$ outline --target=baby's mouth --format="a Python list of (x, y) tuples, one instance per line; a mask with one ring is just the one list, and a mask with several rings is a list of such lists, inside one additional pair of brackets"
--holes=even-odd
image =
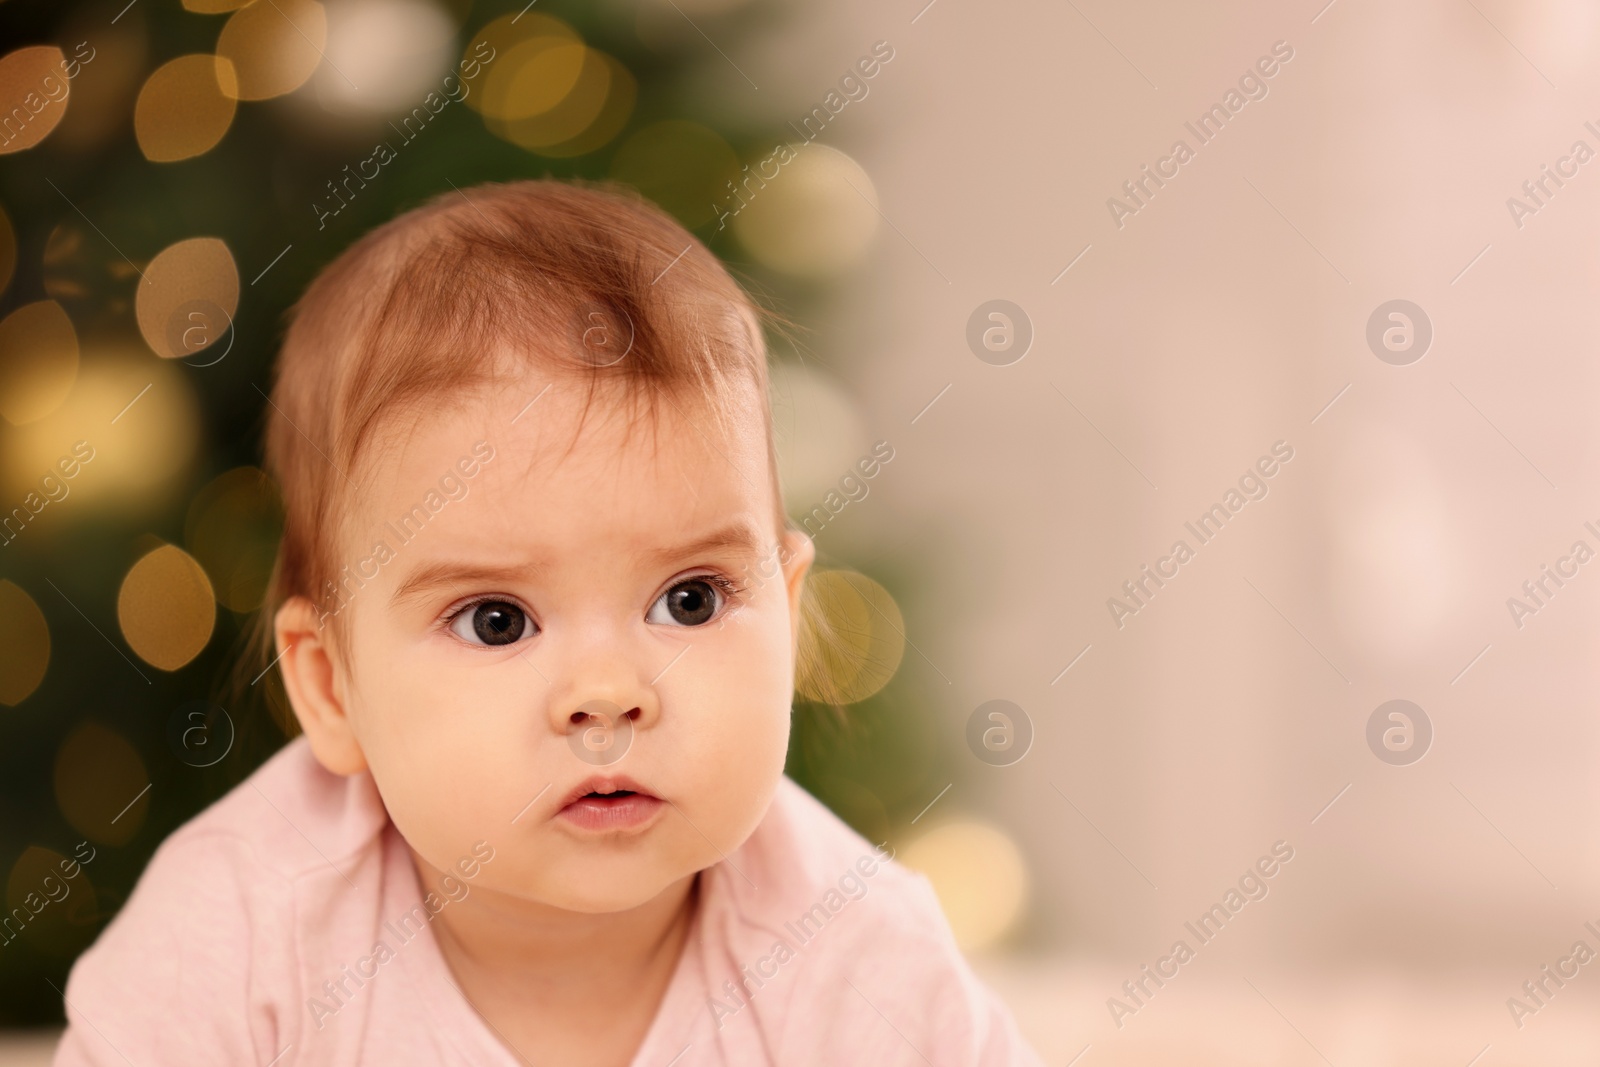
[(606, 833), (641, 829), (654, 821), (665, 802), (629, 779), (590, 779), (577, 786), (557, 813), (558, 817), (579, 830), (594, 833)]

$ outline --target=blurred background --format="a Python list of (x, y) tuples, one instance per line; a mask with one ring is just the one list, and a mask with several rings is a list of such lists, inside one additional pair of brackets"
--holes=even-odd
[(1593, 296), (1600, 197), (1600, 10), (1579, 0), (1265, 3), (678, 0), (506, 3), (495, 0), (2, 0), (0, 15), (0, 867), (9, 912), (83, 841), (94, 851), (72, 891), (0, 946), (0, 1062), (47, 1062), (69, 965), (122, 904), (158, 842), (283, 745), (289, 721), (274, 675), (241, 668), (243, 637), (263, 594), (279, 523), (275, 491), (254, 466), (281, 314), (323, 264), (372, 226), (450, 187), (540, 175), (610, 177), (632, 184), (692, 228), (764, 302), (803, 327), (774, 343), (773, 391), (787, 506), (818, 544), (817, 600), (847, 639), (801, 679), (789, 773), (863, 833), (930, 875), (962, 944), (1050, 1064), (1591, 1064), (1600, 1054), (1600, 979), (1575, 944), (1600, 953), (1600, 731), (1593, 716), (1600, 546)]

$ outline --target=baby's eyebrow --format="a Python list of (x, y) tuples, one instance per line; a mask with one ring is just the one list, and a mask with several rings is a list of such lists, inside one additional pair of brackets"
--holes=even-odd
[(640, 558), (651, 563), (660, 564), (670, 563), (683, 558), (710, 552), (729, 550), (751, 554), (758, 554), (764, 549), (764, 542), (754, 528), (744, 521), (740, 520), (683, 544), (641, 553)]
[[(543, 567), (533, 562), (517, 565), (492, 565), (455, 561), (439, 561), (421, 566), (402, 581), (391, 597), (391, 604), (396, 604), (440, 586), (478, 586), (506, 584), (536, 575)], [(663, 565), (710, 552), (731, 551), (742, 554), (758, 555), (765, 545), (756, 530), (746, 522), (738, 521), (707, 534), (677, 545), (642, 551), (635, 556), (638, 561), (651, 565)]]
[(504, 585), (523, 578), (537, 571), (537, 567), (494, 566), (488, 567), (467, 563), (444, 561), (421, 566), (400, 584), (391, 597), (391, 604), (395, 605), (441, 586), (482, 586)]

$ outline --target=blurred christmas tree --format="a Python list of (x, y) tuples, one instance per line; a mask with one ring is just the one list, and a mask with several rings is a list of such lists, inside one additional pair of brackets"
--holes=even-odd
[[(613, 178), (632, 184), (704, 238), (765, 301), (803, 322), (827, 296), (829, 272), (859, 236), (806, 221), (808, 190), (849, 187), (844, 203), (870, 185), (843, 153), (807, 145), (807, 174), (747, 213), (733, 183), (793, 136), (784, 115), (764, 114), (747, 76), (726, 55), (751, 34), (771, 31), (784, 13), (756, 0), (501, 3), (490, 0), (99, 0), (0, 8), (0, 247), (0, 509), (0, 656), (0, 858), (8, 919), (0, 929), (0, 1025), (58, 1023), (65, 971), (118, 908), (162, 837), (249, 774), (292, 729), (273, 671), (244, 679), (242, 703), (227, 694), (269, 572), (280, 520), (273, 488), (256, 468), (266, 390), (283, 314), (318, 268), (374, 225), (453, 186), (537, 176)], [(801, 686), (801, 702), (852, 707), (850, 716), (797, 715), (790, 772), (876, 841), (923, 792), (934, 756), (913, 695), (891, 685), (900, 646), (876, 619), (894, 606), (881, 586), (825, 588), (844, 649)], [(69, 881), (55, 876), (80, 841), (91, 856)]]

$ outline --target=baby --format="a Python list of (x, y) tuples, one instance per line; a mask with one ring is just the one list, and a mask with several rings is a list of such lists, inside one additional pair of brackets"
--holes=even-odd
[(58, 1064), (490, 1065), (1037, 1064), (1007, 1012), (964, 963), (927, 882), (860, 837), (783, 775), (811, 541), (786, 521), (775, 462), (762, 315), (706, 247), (667, 216), (624, 191), (555, 181), (522, 181), (451, 192), (376, 229), (326, 267), (292, 311), (268, 410), (266, 462), (285, 495), (286, 523), (269, 606), (276, 663), (302, 733), (232, 792), (163, 842), (123, 910), (71, 970)]

